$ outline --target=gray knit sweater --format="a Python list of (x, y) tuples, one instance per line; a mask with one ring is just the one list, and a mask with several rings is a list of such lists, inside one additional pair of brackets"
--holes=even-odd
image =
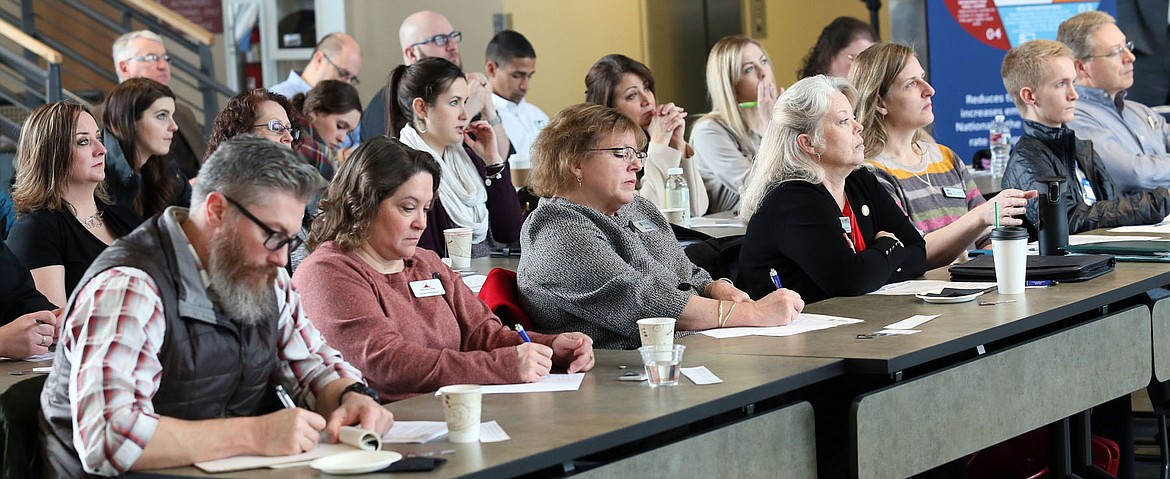
[[(581, 331), (593, 337), (595, 349), (629, 349), (640, 345), (636, 320), (649, 317), (679, 317), (691, 296), (704, 289), (712, 280), (709, 274), (689, 261), (664, 218), (648, 200), (636, 196), (632, 202), (619, 209), (616, 215), (608, 216), (590, 207), (579, 205), (562, 198), (544, 198), (524, 223), (521, 233), (522, 256), (519, 264), (518, 277), (521, 305), (543, 333)], [(683, 291), (684, 282), (694, 287)]]

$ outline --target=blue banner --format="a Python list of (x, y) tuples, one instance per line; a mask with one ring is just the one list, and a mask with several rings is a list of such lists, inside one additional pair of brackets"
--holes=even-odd
[(989, 148), (989, 128), (996, 115), (1004, 114), (1012, 128), (1013, 139), (1018, 139), (1022, 132), (1022, 123), (1017, 110), (1004, 89), (1000, 72), (1003, 57), (1010, 48), (1033, 39), (1055, 40), (1058, 24), (1081, 11), (1100, 9), (1116, 15), (1116, 0), (1089, 1), (1033, 0), (931, 0), (926, 3), (928, 39), (929, 81), (937, 91), (933, 99), (935, 140), (951, 148), (970, 164), (977, 150)]

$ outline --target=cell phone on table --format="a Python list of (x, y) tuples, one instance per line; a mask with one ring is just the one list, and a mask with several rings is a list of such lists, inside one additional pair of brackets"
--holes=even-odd
[(644, 371), (627, 371), (617, 378), (620, 381), (628, 381), (637, 382), (646, 381), (648, 378)]

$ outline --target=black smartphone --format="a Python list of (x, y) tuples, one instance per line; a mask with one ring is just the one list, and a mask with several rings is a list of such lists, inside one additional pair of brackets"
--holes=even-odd
[(448, 459), (433, 457), (406, 457), (377, 472), (425, 472), (434, 470), (446, 462)]

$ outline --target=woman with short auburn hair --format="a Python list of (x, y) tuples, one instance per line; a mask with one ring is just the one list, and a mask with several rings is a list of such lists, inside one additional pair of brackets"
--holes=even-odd
[(647, 140), (641, 126), (615, 109), (585, 102), (559, 111), (539, 134), (532, 148), (534, 189), (546, 197), (529, 216), (520, 235), (523, 251), (518, 270), (521, 305), (543, 332), (582, 331), (594, 339), (598, 348), (629, 349), (641, 344), (635, 320), (648, 317), (678, 317), (677, 332), (736, 326), (767, 326), (788, 324), (804, 306), (798, 294), (782, 289), (755, 303), (728, 280), (715, 280), (687, 258), (667, 222), (650, 201), (635, 194), (636, 175), (646, 154), (641, 152)]
[[(292, 276), (309, 316), (328, 342), (338, 348), (347, 359), (362, 371), (384, 400), (399, 400), (455, 383), (495, 384), (537, 381), (555, 365), (575, 372), (588, 370), (593, 366), (592, 340), (581, 332), (549, 335), (530, 332), (532, 343), (525, 342), (519, 334), (509, 330), (465, 284), (461, 276), (442, 263), (436, 252), (418, 247), (440, 179), (440, 164), (428, 153), (417, 151), (386, 135), (365, 141), (341, 167), (320, 203), (321, 214), (316, 217), (308, 243), (313, 251)], [(419, 294), (419, 284), (442, 291), (436, 295)]]

